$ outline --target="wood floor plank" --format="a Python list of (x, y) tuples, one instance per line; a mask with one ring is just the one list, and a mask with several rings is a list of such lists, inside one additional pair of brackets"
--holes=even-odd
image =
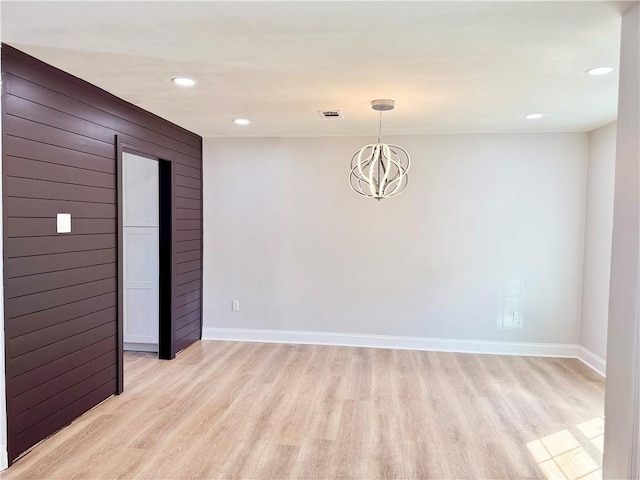
[[(577, 426), (603, 416), (604, 380), (576, 360), (323, 346), (201, 341), (181, 352), (173, 362), (162, 361), (147, 353), (125, 352), (125, 393), (105, 401), (33, 449), (0, 476), (6, 480), (76, 479), (318, 479), (545, 478), (543, 462), (556, 462), (542, 444), (560, 436), (578, 444), (601, 466), (598, 447)], [(540, 461), (540, 447), (547, 455)]]

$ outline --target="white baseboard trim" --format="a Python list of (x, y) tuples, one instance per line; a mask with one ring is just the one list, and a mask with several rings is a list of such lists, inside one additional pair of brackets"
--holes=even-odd
[(4, 470), (8, 468), (8, 454), (7, 445), (4, 445), (0, 444), (0, 471)]
[(492, 354), (526, 356), (558, 357), (577, 358), (578, 345), (570, 344), (530, 343), (443, 339), (433, 338), (339, 333), (249, 329), (211, 328), (203, 328), (202, 340), (217, 340), (250, 342), (303, 344), (381, 348), (484, 354)]
[(577, 358), (586, 365), (604, 377), (605, 377), (606, 373), (606, 361), (597, 355), (582, 346), (578, 346)]

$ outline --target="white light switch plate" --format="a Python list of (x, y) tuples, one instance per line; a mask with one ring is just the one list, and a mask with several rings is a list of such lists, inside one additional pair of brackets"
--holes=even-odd
[(67, 213), (57, 213), (57, 233), (71, 233), (71, 214)]

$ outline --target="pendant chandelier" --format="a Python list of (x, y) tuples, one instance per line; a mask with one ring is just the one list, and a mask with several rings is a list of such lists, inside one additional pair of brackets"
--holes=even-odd
[(350, 187), (356, 193), (362, 196), (379, 200), (400, 195), (405, 189), (408, 182), (407, 174), (410, 164), (410, 157), (407, 151), (398, 145), (381, 143), (382, 112), (392, 110), (395, 105), (394, 100), (386, 99), (372, 100), (372, 109), (380, 112), (379, 129), (377, 143), (367, 145), (354, 154), (351, 161), (351, 168), (349, 178)]

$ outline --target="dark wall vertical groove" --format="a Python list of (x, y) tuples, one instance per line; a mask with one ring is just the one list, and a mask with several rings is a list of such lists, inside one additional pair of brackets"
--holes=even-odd
[[(176, 241), (171, 266), (173, 288), (170, 314), (162, 317), (171, 319), (173, 343), (165, 348), (172, 356), (201, 337), (202, 265), (202, 138), (11, 47), (2, 44), (2, 101), (5, 346), (9, 460), (13, 461), (22, 452), (116, 392), (118, 376), (117, 339), (117, 227), (116, 136), (123, 141), (142, 142), (170, 152), (175, 184), (171, 200), (175, 207), (174, 231), (169, 232)], [(56, 234), (56, 213), (72, 213), (72, 234)]]

